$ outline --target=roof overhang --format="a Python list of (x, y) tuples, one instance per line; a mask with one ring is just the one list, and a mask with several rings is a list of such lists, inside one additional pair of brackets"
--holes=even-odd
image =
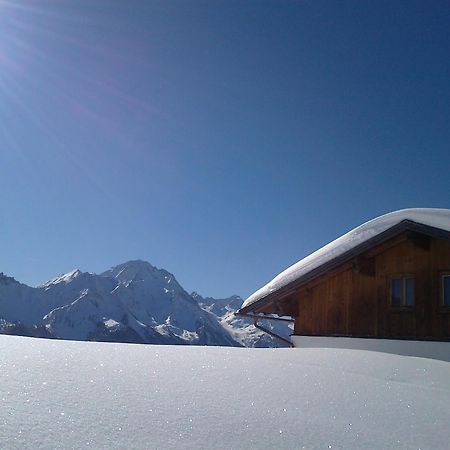
[(304, 274), (295, 280), (279, 289), (240, 309), (237, 314), (261, 313), (269, 305), (287, 297), (303, 285), (327, 272), (336, 268), (343, 264), (352, 260), (356, 257), (378, 245), (404, 232), (412, 232), (438, 239), (450, 240), (450, 232), (442, 229), (426, 225), (409, 220), (402, 220), (402, 221), (336, 257)]

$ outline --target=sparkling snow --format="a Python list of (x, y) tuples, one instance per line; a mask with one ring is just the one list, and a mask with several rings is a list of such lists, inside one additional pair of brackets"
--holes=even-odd
[(161, 346), (57, 341), (0, 335), (0, 447), (11, 449), (87, 449), (157, 449), (236, 449), (259, 448), (295, 449), (307, 448), (358, 449), (362, 448), (447, 449), (450, 436), (450, 363), (432, 360), (357, 350), (315, 349), (253, 349), (212, 347)]
[(120, 323), (112, 319), (108, 319), (104, 321), (104, 325), (108, 328), (112, 328), (120, 326)]
[(361, 225), (304, 258), (277, 275), (274, 279), (247, 298), (242, 307), (248, 306), (265, 297), (271, 293), (280, 289), (316, 268), (341, 255), (362, 243), (383, 232), (404, 220), (408, 220), (448, 231), (450, 231), (450, 209), (424, 208), (416, 208), (396, 211), (376, 218)]

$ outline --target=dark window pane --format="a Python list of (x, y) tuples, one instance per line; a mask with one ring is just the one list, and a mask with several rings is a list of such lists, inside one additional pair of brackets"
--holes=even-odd
[(402, 281), (401, 279), (392, 279), (391, 282), (391, 305), (394, 306), (401, 306), (402, 302), (401, 301)]
[(412, 278), (406, 278), (405, 281), (405, 306), (413, 306), (414, 304), (414, 279)]
[(443, 279), (443, 301), (445, 306), (450, 306), (450, 276), (444, 276)]

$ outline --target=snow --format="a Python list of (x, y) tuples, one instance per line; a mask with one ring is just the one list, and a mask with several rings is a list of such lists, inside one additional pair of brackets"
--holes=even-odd
[[(219, 299), (208, 297), (204, 298), (194, 291), (191, 296), (198, 302), (202, 309), (214, 315), (223, 327), (227, 330), (234, 340), (238, 342), (245, 347), (277, 347), (288, 346), (281, 341), (262, 331), (254, 326), (252, 319), (240, 316), (236, 316), (235, 312), (240, 308), (243, 302), (242, 298), (236, 295), (227, 298)], [(293, 323), (289, 323), (266, 320), (261, 320), (260, 324), (266, 328), (287, 339), (289, 339), (293, 329)]]
[(245, 300), (242, 307), (246, 307), (254, 303), (272, 293), (284, 287), (297, 279), (305, 275), (316, 268), (341, 255), (364, 242), (385, 231), (404, 220), (409, 220), (414, 222), (449, 231), (450, 231), (450, 209), (424, 208), (414, 208), (396, 211), (376, 218), (365, 223), (347, 233), (289, 267), (278, 275), (270, 282), (258, 290)]
[(112, 319), (109, 319), (104, 321), (104, 325), (108, 328), (113, 328), (121, 325), (120, 324), (120, 323)]
[(412, 356), (430, 358), (450, 362), (450, 342), (438, 341), (424, 341), (384, 339), (359, 338), (351, 337), (335, 337), (313, 336), (291, 336), (291, 340), (295, 347), (308, 348), (334, 348), (368, 350), (407, 356)]
[(237, 348), (140, 345), (59, 341), (0, 335), (0, 438), (2, 449), (66, 449), (70, 448), (121, 449), (207, 448), (212, 449), (278, 448), (289, 449), (387, 449), (447, 449), (450, 436), (450, 363), (425, 359), (358, 350), (326, 349), (250, 349)]
[(52, 285), (54, 284), (65, 283), (69, 283), (81, 275), (82, 275), (82, 273), (79, 269), (75, 269), (65, 274), (60, 275), (52, 279), (45, 283), (40, 287), (45, 288), (47, 288)]

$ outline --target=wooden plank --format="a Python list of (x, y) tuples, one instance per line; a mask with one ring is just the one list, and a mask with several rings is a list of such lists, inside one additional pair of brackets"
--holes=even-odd
[[(372, 257), (375, 276), (369, 276), (363, 271), (353, 271), (353, 264), (347, 263), (307, 283), (298, 290), (298, 296), (295, 301), (298, 305), (298, 314), (296, 318), (295, 333), (309, 335), (333, 335), (389, 337), (393, 338), (444, 339), (450, 338), (450, 312), (441, 307), (440, 272), (446, 271), (450, 272), (450, 242), (445, 240), (432, 239), (428, 250), (417, 244), (417, 239), (408, 239), (404, 236), (398, 236), (393, 239), (368, 252), (365, 258)], [(390, 302), (390, 277), (413, 276), (415, 285), (415, 308), (392, 308)]]

